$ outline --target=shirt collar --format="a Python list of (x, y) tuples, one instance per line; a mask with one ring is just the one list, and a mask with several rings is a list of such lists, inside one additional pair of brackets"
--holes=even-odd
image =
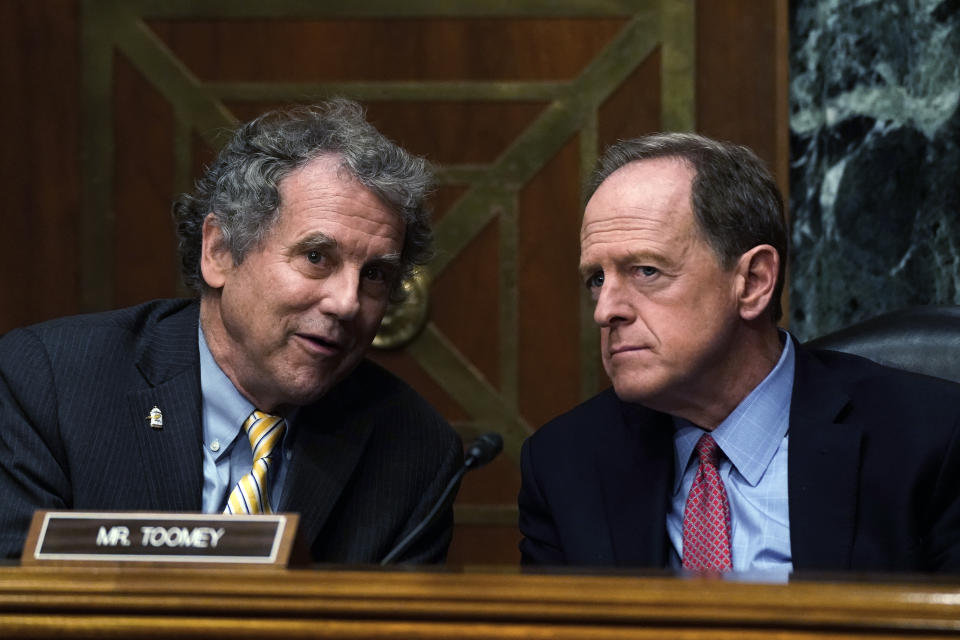
[[(792, 338), (788, 332), (781, 330), (780, 334), (784, 344), (779, 360), (773, 369), (712, 433), (714, 440), (742, 477), (752, 486), (757, 486), (788, 430), (790, 405), (792, 396), (795, 356)], [(674, 438), (677, 471), (674, 478), (674, 494), (679, 490), (681, 481), (696, 443), (705, 431), (686, 420), (674, 417), (676, 430)]]
[(201, 326), (198, 337), (200, 362), (204, 444), (207, 448), (215, 439), (221, 443), (219, 451), (215, 454), (215, 458), (225, 454), (241, 429), (243, 423), (255, 408), (235, 387), (213, 358), (205, 339), (204, 333)]

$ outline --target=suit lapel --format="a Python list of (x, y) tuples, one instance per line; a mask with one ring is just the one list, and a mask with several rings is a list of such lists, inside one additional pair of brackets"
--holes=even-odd
[(365, 401), (351, 392), (353, 382), (349, 377), (339, 389), (332, 390), (319, 403), (302, 409), (296, 418), (293, 452), (279, 511), (300, 513), (300, 529), (306, 542), (312, 546), (322, 530), (330, 514), (348, 483), (360, 459), (375, 424), (373, 412), (364, 408)]
[(673, 452), (671, 423), (667, 416), (642, 407), (616, 401), (616, 405), (620, 410), (610, 417), (615, 432), (598, 447), (597, 470), (601, 485), (607, 522), (610, 528), (610, 537), (617, 566), (665, 567), (667, 550), (665, 525), (669, 488), (673, 473)]
[[(147, 495), (149, 508), (161, 510), (201, 510), (202, 479), (202, 431), (200, 378), (197, 340), (198, 305), (191, 304), (171, 314), (158, 318), (157, 323), (145, 329), (140, 344), (140, 352), (137, 365), (150, 387), (130, 392), (126, 397), (129, 419), (135, 430), (140, 447), (140, 463), (146, 483), (142, 489)], [(162, 413), (162, 428), (156, 430), (150, 426), (149, 413), (155, 405)]]
[(841, 422), (849, 399), (834, 375), (810, 354), (798, 347), (791, 410), (788, 461), (791, 548), (794, 570), (849, 568), (852, 543), (855, 531), (862, 434), (861, 426)]

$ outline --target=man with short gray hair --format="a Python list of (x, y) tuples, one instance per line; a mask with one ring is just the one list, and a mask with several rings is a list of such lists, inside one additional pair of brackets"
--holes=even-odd
[[(358, 104), (340, 98), (320, 105), (270, 112), (240, 127), (197, 183), (194, 193), (182, 195), (173, 206), (185, 282), (199, 293), (199, 300), (159, 300), (119, 311), (62, 319), (13, 331), (0, 341), (0, 554), (17, 555), (34, 509), (202, 511), (208, 513), (300, 513), (300, 530), (315, 562), (378, 562), (425, 518), (462, 462), (461, 441), (440, 416), (408, 386), (364, 358), (390, 302), (401, 300), (403, 279), (430, 257), (431, 233), (424, 198), (432, 178), (425, 162), (400, 148), (367, 123)], [(442, 562), (452, 535), (452, 507), (448, 503), (441, 516), (398, 560), (406, 562)]]
[(540, 428), (522, 447), (519, 503), (522, 559), (527, 564), (674, 568), (709, 572), (762, 570), (783, 573), (801, 569), (877, 571), (960, 571), (960, 388), (951, 382), (897, 371), (854, 356), (806, 349), (778, 327), (787, 253), (787, 227), (782, 201), (771, 175), (749, 149), (691, 134), (670, 133), (619, 142), (603, 156), (582, 220), (580, 275), (593, 300), (604, 367), (614, 386)]

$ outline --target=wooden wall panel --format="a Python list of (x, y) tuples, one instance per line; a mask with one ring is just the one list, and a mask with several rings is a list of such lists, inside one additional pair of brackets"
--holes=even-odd
[[(406, 349), (377, 352), (374, 357), (415, 385), (469, 439), (478, 432), (498, 429), (507, 435), (507, 451), (491, 466), (466, 477), (457, 506), (458, 527), (450, 557), (453, 562), (513, 564), (517, 560), (514, 498), (519, 484), (518, 445), (529, 431), (607, 383), (596, 357), (596, 336), (576, 273), (582, 183), (599, 148), (617, 139), (691, 122), (704, 133), (750, 144), (785, 177), (785, 41), (782, 36), (785, 1), (640, 0), (606, 3), (557, 2), (546, 16), (522, 2), (451, 4), (415, 16), (427, 3), (357, 3), (359, 15), (340, 5), (317, 3), (313, 14), (280, 9), (305, 3), (237, 4), (129, 1), (8, 0), (0, 5), (3, 55), (0, 64), (5, 84), (18, 88), (0, 106), (19, 149), (4, 148), (3, 171), (15, 194), (15, 206), (4, 214), (6, 227), (18, 240), (0, 257), (0, 278), (6, 303), (0, 309), (0, 331), (69, 312), (123, 305), (180, 291), (169, 212), (172, 195), (188, 186), (222, 140), (225, 127), (277, 105), (341, 92), (366, 102), (370, 119), (387, 134), (441, 166), (442, 184), (434, 198), (440, 253), (432, 278), (430, 325)], [(81, 175), (88, 175), (87, 209), (81, 211)], [(686, 31), (696, 36), (688, 52), (678, 45)], [(111, 67), (92, 66), (82, 77), (80, 59)], [(683, 101), (687, 81), (696, 97)], [(378, 18), (377, 10), (399, 12)], [(105, 246), (108, 260), (96, 261)]]
[(0, 3), (0, 82), (3, 89), (0, 112), (5, 139), (0, 148), (0, 170), (6, 195), (1, 215), (3, 244), (0, 259), (0, 334), (16, 326), (79, 311), (79, 255), (76, 239), (80, 233), (79, 60), (79, 19), (76, 3), (70, 0), (31, 1), (27, 0), (6, 0)]
[(661, 107), (659, 98), (661, 91), (661, 52), (659, 48), (653, 52), (601, 106), (599, 112), (598, 147), (603, 149), (619, 140), (657, 132), (663, 129)]
[(499, 353), (498, 347), (501, 338), (498, 267), (500, 261), (498, 220), (494, 218), (459, 255), (457, 260), (435, 279), (431, 288), (431, 321), (455, 344), (459, 350), (484, 376), (495, 388), (500, 386)]
[(564, 79), (574, 77), (622, 27), (623, 18), (559, 18), (547, 16), (518, 19), (507, 17), (368, 19), (249, 19), (237, 21), (213, 20), (149, 20), (151, 26), (171, 49), (199, 78), (206, 81), (285, 82), (419, 80), (479, 80)]
[(753, 149), (778, 176), (781, 189), (787, 189), (788, 139), (786, 129), (787, 115), (786, 40), (786, 0), (772, 0), (761, 2), (750, 0), (728, 0), (713, 2), (700, 0), (697, 7), (697, 130), (706, 135), (743, 144)]
[(518, 259), (519, 319), (519, 407), (522, 416), (534, 427), (542, 424), (573, 404), (580, 396), (580, 355), (576, 340), (579, 334), (579, 307), (581, 290), (577, 268), (579, 259), (580, 177), (579, 136), (568, 142), (519, 193), (519, 251)]
[(415, 384), (418, 392), (431, 403), (434, 408), (438, 411), (452, 424), (469, 423), (469, 416), (462, 406), (453, 399), (420, 365), (413, 356), (403, 350), (392, 349), (390, 350), (375, 350), (370, 353), (370, 358), (394, 373), (402, 379)]
[(176, 251), (175, 231), (171, 215), (171, 194), (175, 192), (173, 153), (174, 118), (169, 104), (165, 102), (148, 80), (122, 56), (117, 56), (115, 62), (115, 115), (114, 212), (115, 218), (114, 251), (114, 299), (116, 307), (129, 306), (150, 299), (176, 296), (179, 267)]

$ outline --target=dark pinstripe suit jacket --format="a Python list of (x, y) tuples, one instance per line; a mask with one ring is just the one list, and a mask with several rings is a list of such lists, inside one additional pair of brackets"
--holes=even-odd
[[(202, 487), (202, 432), (197, 337), (198, 303), (187, 300), (164, 300), (106, 313), (65, 318), (14, 331), (0, 339), (0, 555), (18, 556), (34, 509), (200, 511)], [(317, 403), (300, 410), (283, 499), (277, 510), (301, 513), (300, 530), (317, 562), (362, 563), (378, 561), (424, 517), (462, 461), (461, 441), (440, 416), (407, 385), (372, 363), (365, 362)], [(400, 560), (412, 562), (443, 561), (452, 534), (452, 507)], [(151, 429), (146, 415), (155, 404), (163, 411), (163, 429)]]

